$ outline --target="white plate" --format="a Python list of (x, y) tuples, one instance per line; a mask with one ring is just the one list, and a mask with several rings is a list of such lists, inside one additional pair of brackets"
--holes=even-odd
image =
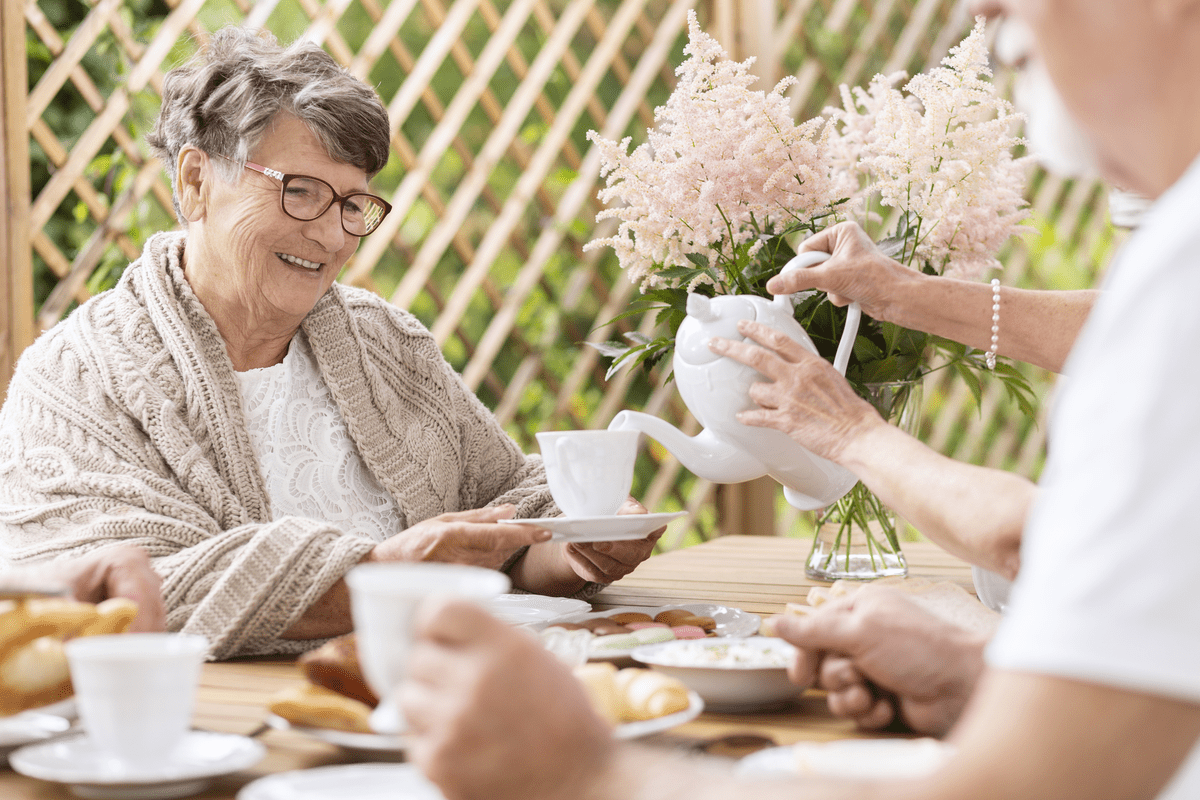
[[(758, 634), (761, 623), (761, 616), (734, 607), (711, 603), (683, 603), (654, 607), (621, 607), (585, 614), (569, 621), (580, 622), (590, 619), (605, 618), (616, 614), (630, 612), (641, 612), (653, 617), (664, 611), (672, 609), (681, 609), (686, 610), (697, 616), (707, 616), (713, 618), (716, 623), (715, 633), (720, 638), (744, 638)], [(589, 660), (617, 660), (629, 658), (635, 648), (618, 650), (607, 650), (589, 653)]]
[(565, 517), (522, 519), (502, 519), (502, 523), (535, 525), (552, 532), (552, 540), (580, 543), (587, 542), (633, 540), (643, 538), (672, 520), (687, 515), (685, 511), (648, 514), (636, 514), (593, 517)]
[(695, 692), (689, 691), (688, 695), (689, 701), (688, 707), (678, 712), (660, 717), (647, 720), (623, 723), (615, 727), (613, 734), (614, 738), (624, 740), (639, 738), (662, 732), (695, 719), (705, 708), (704, 700)]
[[(720, 712), (748, 712), (783, 707), (798, 697), (804, 690), (787, 679), (787, 666), (795, 657), (796, 648), (781, 639), (759, 636), (742, 639), (719, 638), (696, 640), (676, 640), (634, 648), (632, 658), (680, 680), (702, 697), (710, 710)], [(716, 657), (729, 654), (727, 660), (717, 661)]]
[(275, 714), (268, 714), (264, 721), (273, 729), (284, 731), (290, 730), (303, 735), (352, 750), (370, 752), (398, 756), (405, 749), (405, 738), (401, 735), (392, 735), (344, 731), (330, 728), (323, 728), (293, 725), (287, 720)]
[(573, 598), (544, 596), (533, 594), (504, 594), (488, 600), (485, 604), (492, 615), (505, 622), (516, 625), (545, 624), (573, 619), (590, 612), (591, 606), (587, 601)]
[(851, 739), (822, 743), (804, 742), (789, 746), (769, 748), (748, 755), (739, 762), (737, 772), (742, 775), (763, 777), (800, 774), (863, 779), (879, 778), (898, 779), (923, 777), (936, 771), (953, 752), (953, 747), (934, 739)]
[(76, 795), (86, 798), (133, 800), (185, 797), (200, 792), (212, 778), (245, 769), (259, 762), (265, 756), (265, 748), (260, 742), (241, 735), (191, 730), (171, 760), (151, 768), (130, 768), (98, 752), (85, 734), (71, 735), (45, 743), (28, 745), (9, 754), (10, 765), (19, 773), (43, 780), (69, 784)]
[(33, 710), (7, 717), (0, 718), (0, 759), (17, 747), (43, 740), (66, 731), (70, 728), (71, 722), (62, 716), (46, 713), (39, 710)]
[(237, 800), (444, 800), (442, 793), (413, 766), (408, 764), (353, 764), (321, 767), (280, 773), (261, 778), (243, 787), (237, 795)]

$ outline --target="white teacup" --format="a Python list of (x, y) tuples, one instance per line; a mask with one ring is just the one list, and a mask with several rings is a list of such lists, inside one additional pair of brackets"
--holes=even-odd
[(366, 682), (381, 700), (371, 719), (372, 727), (379, 733), (392, 734), (404, 732), (405, 725), (393, 695), (406, 676), (408, 659), (413, 635), (413, 617), (420, 601), (431, 596), (450, 596), (482, 601), (507, 592), (511, 585), (508, 575), (498, 571), (474, 566), (431, 562), (427, 563), (373, 563), (356, 566), (347, 573), (346, 580), (351, 592), (352, 615), (355, 629), (358, 655)]
[(161, 768), (167, 763), (191, 726), (195, 698), (201, 667), (208, 649), (208, 641), (198, 634), (145, 633), (80, 637), (67, 642), (65, 646), (80, 719), (96, 751), (117, 760), (122, 767), (136, 769)]
[(594, 517), (615, 515), (629, 495), (632, 483), (639, 433), (635, 430), (576, 430), (537, 433), (550, 490), (557, 505), (567, 517)]

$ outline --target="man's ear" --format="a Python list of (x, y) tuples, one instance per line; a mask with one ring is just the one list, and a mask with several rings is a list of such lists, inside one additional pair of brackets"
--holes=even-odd
[(181, 151), (177, 160), (177, 188), (182, 216), (190, 222), (197, 222), (205, 217), (209, 193), (206, 173), (207, 161), (206, 155), (195, 146), (187, 145)]

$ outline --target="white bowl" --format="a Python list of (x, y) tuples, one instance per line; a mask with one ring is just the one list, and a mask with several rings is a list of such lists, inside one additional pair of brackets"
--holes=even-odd
[(796, 648), (781, 639), (757, 636), (741, 639), (719, 638), (671, 641), (634, 648), (632, 658), (679, 679), (703, 698), (709, 712), (747, 712), (778, 708), (788, 704), (803, 693), (804, 689), (790, 682), (785, 669), (795, 659)]

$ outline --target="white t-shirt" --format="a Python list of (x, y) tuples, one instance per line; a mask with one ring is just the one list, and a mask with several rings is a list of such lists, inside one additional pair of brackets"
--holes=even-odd
[(295, 335), (282, 364), (238, 373), (250, 438), (261, 463), (274, 519), (295, 516), (326, 521), (343, 531), (382, 541), (400, 530), (401, 516), (394, 498), (366, 468), (302, 333)]
[[(986, 655), (992, 667), (1062, 676), (1200, 703), (1200, 497), (1200, 159), (1161, 197), (1113, 263), (1104, 289), (1064, 369), (1070, 377), (1057, 396), (1050, 423), (1049, 458), (1023, 537), (1021, 570), (1000, 628)], [(1200, 798), (1200, 749), (1196, 748), (1161, 798)]]

